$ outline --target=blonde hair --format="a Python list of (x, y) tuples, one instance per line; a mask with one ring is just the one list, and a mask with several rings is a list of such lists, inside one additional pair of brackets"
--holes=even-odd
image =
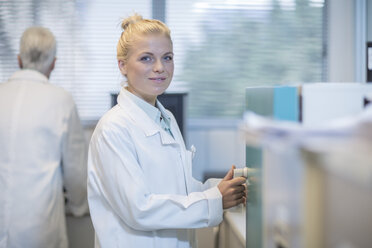
[(21, 38), (20, 43), (20, 53), (19, 55), (22, 61), (23, 69), (30, 69), (38, 71), (44, 74), (48, 73), (48, 71), (56, 55), (56, 40), (54, 36), (50, 30), (43, 27), (31, 27), (25, 30)]
[(123, 20), (121, 26), (123, 30), (117, 45), (117, 59), (125, 61), (128, 59), (128, 54), (130, 49), (133, 45), (137, 37), (141, 35), (159, 34), (164, 35), (169, 38), (172, 43), (169, 28), (162, 22), (158, 20), (152, 19), (143, 19), (141, 15), (135, 14)]

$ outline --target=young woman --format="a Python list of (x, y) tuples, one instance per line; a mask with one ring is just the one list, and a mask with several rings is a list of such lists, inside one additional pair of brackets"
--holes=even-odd
[(246, 202), (245, 178), (232, 178), (234, 166), (222, 180), (209, 180), (204, 184), (195, 180), (192, 176), (192, 153), (187, 150), (174, 116), (157, 101), (157, 96), (165, 92), (172, 79), (174, 69), (172, 41), (168, 27), (160, 21), (144, 19), (138, 15), (133, 15), (122, 22), (123, 30), (117, 46), (117, 56), (119, 69), (127, 80), (127, 85), (122, 88), (117, 100), (118, 104), (105, 114), (97, 125), (90, 143), (88, 170), (88, 198), (90, 211), (96, 234), (96, 247), (144, 247), (149, 248), (153, 247), (166, 248), (196, 246), (193, 229), (217, 225), (222, 221), (223, 210)]

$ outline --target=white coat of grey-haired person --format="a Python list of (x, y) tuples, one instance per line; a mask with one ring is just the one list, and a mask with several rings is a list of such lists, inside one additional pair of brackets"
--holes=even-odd
[(50, 247), (67, 248), (68, 244), (65, 215), (66, 211), (80, 217), (88, 211), (86, 195), (86, 142), (77, 109), (72, 96), (65, 90), (49, 82), (49, 78), (55, 66), (56, 60), (56, 39), (49, 29), (42, 27), (31, 27), (25, 30), (21, 38), (18, 59), (20, 70), (14, 72), (8, 80), (0, 84), (0, 186), (1, 190), (0, 199), (0, 247), (27, 247), (31, 248)]

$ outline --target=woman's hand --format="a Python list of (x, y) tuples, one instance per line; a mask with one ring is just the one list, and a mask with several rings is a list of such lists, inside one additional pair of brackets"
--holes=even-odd
[(222, 180), (217, 186), (220, 191), (222, 195), (223, 207), (223, 209), (227, 209), (235, 206), (241, 203), (246, 204), (247, 190), (245, 183), (246, 183), (246, 178), (242, 177), (233, 178), (233, 171), (235, 168), (234, 164)]

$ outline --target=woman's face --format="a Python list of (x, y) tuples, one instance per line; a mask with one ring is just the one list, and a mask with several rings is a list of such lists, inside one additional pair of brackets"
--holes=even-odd
[(129, 51), (128, 58), (126, 62), (119, 60), (118, 62), (121, 73), (126, 76), (128, 83), (128, 90), (137, 96), (143, 99), (149, 103), (155, 106), (156, 97), (164, 92), (169, 86), (173, 76), (174, 67), (173, 60), (173, 49), (171, 40), (164, 35), (142, 35), (137, 38), (135, 43)]

